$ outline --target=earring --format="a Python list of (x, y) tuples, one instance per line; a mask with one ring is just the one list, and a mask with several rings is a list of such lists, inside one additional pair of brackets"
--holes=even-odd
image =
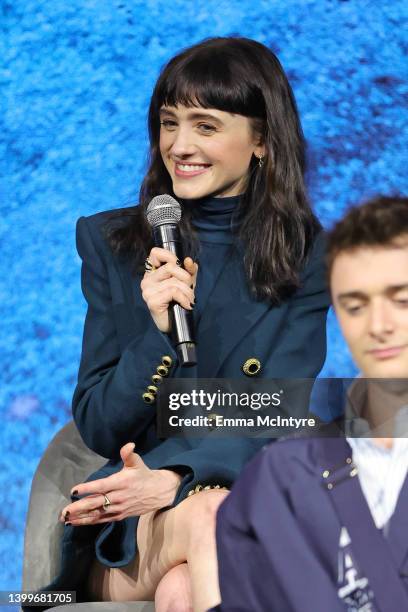
[(262, 155), (260, 155), (258, 159), (258, 167), (261, 168), (264, 164), (264, 156)]

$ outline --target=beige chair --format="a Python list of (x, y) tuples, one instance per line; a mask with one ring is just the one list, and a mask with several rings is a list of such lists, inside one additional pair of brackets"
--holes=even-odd
[[(58, 520), (61, 509), (71, 500), (68, 496), (73, 485), (84, 480), (87, 476), (106, 463), (106, 459), (96, 454), (85, 446), (73, 421), (71, 421), (59, 431), (50, 443), (37, 468), (32, 484), (24, 540), (23, 590), (36, 590), (50, 583), (57, 576), (63, 526)], [(55, 607), (53, 610), (68, 612), (154, 612), (154, 604), (150, 602), (129, 602), (123, 603), (105, 602), (103, 603), (89, 603), (73, 604)]]

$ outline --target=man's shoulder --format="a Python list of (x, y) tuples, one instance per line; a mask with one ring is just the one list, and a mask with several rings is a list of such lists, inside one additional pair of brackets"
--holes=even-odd
[(316, 438), (308, 436), (293, 437), (295, 436), (281, 439), (271, 443), (264, 447), (263, 452), (265, 456), (264, 462), (275, 461), (277, 458), (288, 461), (295, 460), (308, 456), (310, 450), (314, 448), (316, 444)]
[(238, 479), (234, 484), (230, 495), (226, 500), (224, 512), (233, 514), (237, 512), (248, 517), (257, 512), (256, 507), (260, 504), (268, 507), (274, 495), (288, 492), (302, 484), (302, 488), (307, 483), (313, 484), (316, 480), (317, 466), (314, 457), (314, 449), (315, 441), (311, 438), (297, 438), (274, 441), (264, 446), (251, 461), (247, 463)]
[(319, 465), (319, 458), (321, 454), (322, 440), (328, 437), (337, 437), (339, 430), (337, 421), (329, 424), (322, 424), (318, 431), (313, 436), (308, 434), (306, 435), (293, 436), (277, 440), (265, 445), (252, 461), (248, 465), (249, 471), (254, 470), (261, 472), (272, 472), (276, 474), (282, 473), (281, 469), (284, 464), (286, 469), (295, 470), (313, 469)]
[(288, 467), (292, 464), (299, 465), (303, 463), (309, 464), (311, 455), (315, 445), (314, 439), (305, 437), (303, 438), (289, 438), (273, 441), (265, 445), (245, 467), (239, 481), (245, 481), (247, 486), (253, 487), (257, 486), (257, 482), (265, 475), (271, 476), (276, 475), (277, 477), (284, 472), (287, 473)]

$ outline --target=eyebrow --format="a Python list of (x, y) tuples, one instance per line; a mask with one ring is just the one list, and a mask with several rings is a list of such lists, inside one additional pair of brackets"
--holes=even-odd
[[(198, 111), (188, 113), (187, 118), (188, 120), (192, 120), (203, 119), (210, 120), (215, 122), (219, 125), (225, 125), (220, 119), (209, 113), (205, 113)], [(166, 115), (177, 118), (177, 114), (172, 111), (165, 108), (160, 108), (160, 115)]]
[[(351, 291), (349, 292), (341, 293), (336, 296), (339, 301), (343, 301), (349, 299), (359, 299), (366, 300), (370, 297), (367, 294), (361, 291)], [(408, 283), (403, 284), (387, 286), (383, 292), (382, 290), (382, 294), (389, 296), (391, 296), (399, 291), (408, 289)]]

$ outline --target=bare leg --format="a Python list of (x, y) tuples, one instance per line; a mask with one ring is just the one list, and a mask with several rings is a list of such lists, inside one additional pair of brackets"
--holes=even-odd
[(89, 590), (93, 598), (106, 601), (153, 600), (155, 592), (161, 579), (173, 568), (187, 561), (191, 581), (193, 608), (195, 612), (203, 612), (219, 603), (220, 598), (216, 552), (215, 531), (216, 511), (228, 492), (220, 490), (207, 490), (194, 495), (186, 499), (174, 508), (164, 512), (146, 514), (140, 518), (137, 533), (138, 554), (133, 562), (122, 568), (107, 568), (96, 561), (90, 575)]
[(171, 569), (161, 580), (155, 592), (155, 608), (156, 612), (193, 612), (192, 594), (191, 587), (191, 581), (187, 563), (183, 563)]

